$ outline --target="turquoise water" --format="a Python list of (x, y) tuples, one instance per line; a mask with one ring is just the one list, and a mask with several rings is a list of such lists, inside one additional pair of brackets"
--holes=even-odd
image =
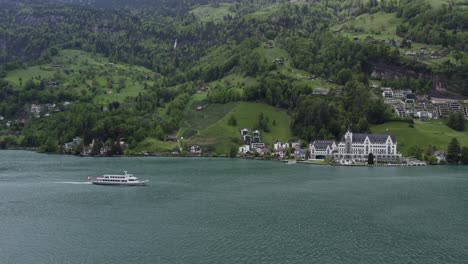
[[(234, 159), (184, 158), (83, 158), (72, 156), (46, 155), (23, 151), (0, 151), (0, 263), (438, 263), (468, 263), (468, 171), (466, 167), (358, 168), (318, 166)], [(142, 179), (150, 179), (150, 185), (145, 187), (128, 187), (96, 186), (85, 183), (86, 176), (120, 172), (125, 169)]]

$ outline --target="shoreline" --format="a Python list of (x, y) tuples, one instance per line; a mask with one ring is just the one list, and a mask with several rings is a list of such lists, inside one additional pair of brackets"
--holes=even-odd
[[(399, 164), (379, 163), (371, 165), (363, 164), (351, 164), (327, 163), (313, 162), (314, 160), (285, 160), (267, 159), (259, 157), (240, 157), (238, 156), (234, 157), (230, 157), (226, 155), (174, 155), (162, 153), (145, 154), (137, 155), (134, 154), (130, 155), (120, 155), (104, 156), (100, 155), (96, 156), (86, 155), (87, 156), (80, 155), (60, 153), (52, 153), (38, 152), (36, 148), (31, 148), (19, 147), (17, 148), (10, 148), (0, 149), (0, 150), (23, 151), (32, 151), (41, 154), (73, 156), (85, 158), (85, 157), (98, 158), (109, 158), (142, 157), (162, 157), (185, 158), (222, 158), (239, 159), (254, 160), (271, 161), (284, 163), (288, 165), (300, 164), (320, 166), (326, 166), (349, 167), (419, 167), (434, 166), (449, 165), (447, 164), (442, 164), (434, 165), (418, 163), (419, 164)], [(295, 161), (292, 163), (287, 163), (290, 161)]]

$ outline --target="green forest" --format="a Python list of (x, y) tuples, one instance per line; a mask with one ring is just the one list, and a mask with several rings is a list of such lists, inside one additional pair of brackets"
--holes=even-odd
[[(137, 154), (145, 152), (169, 152), (178, 145), (200, 144), (213, 154), (228, 155), (239, 143), (239, 127), (244, 126), (261, 130), (267, 145), (279, 140), (301, 139), (307, 142), (316, 139), (340, 139), (350, 124), (355, 132), (369, 132), (390, 122), (413, 123), (411, 119), (397, 116), (371, 84), (391, 85), (398, 89), (412, 89), (418, 94), (430, 94), (434, 92), (459, 99), (468, 97), (468, 2), (461, 0), (438, 1), (416, 0), (359, 0), (295, 1), (275, 0), (197, 1), (175, 0), (142, 1), (141, 6), (104, 3), (97, 6), (71, 5), (53, 1), (42, 2), (24, 0), (0, 2), (0, 137), (2, 147), (31, 147), (47, 152), (60, 152), (60, 146), (76, 137), (82, 137), (86, 146), (94, 141), (103, 146), (124, 140), (129, 144), (125, 154)], [(406, 50), (423, 48), (446, 55), (440, 59), (419, 59), (405, 55)], [(392, 69), (403, 76), (387, 79), (371, 76), (376, 67)], [(177, 143), (165, 142), (169, 135), (184, 139)], [(328, 94), (316, 94), (317, 88), (326, 89)], [(435, 90), (438, 83), (446, 88), (443, 92)], [(459, 136), (468, 137), (464, 131)]]

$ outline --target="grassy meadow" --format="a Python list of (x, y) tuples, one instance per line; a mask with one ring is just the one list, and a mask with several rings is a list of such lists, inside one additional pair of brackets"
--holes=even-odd
[(60, 83), (56, 87), (57, 89), (72, 90), (84, 95), (88, 93), (95, 93), (94, 102), (101, 104), (106, 104), (113, 101), (121, 101), (128, 97), (136, 96), (139, 92), (143, 91), (145, 85), (152, 85), (153, 81), (144, 79), (146, 75), (152, 79), (154, 74), (149, 70), (140, 66), (131, 66), (119, 63), (113, 63), (107, 58), (99, 54), (94, 54), (77, 50), (61, 50), (58, 55), (51, 58), (51, 62), (32, 66), (8, 72), (4, 79), (15, 85), (19, 89), (29, 80), (36, 82), (43, 80), (50, 80)]
[(398, 147), (400, 152), (405, 155), (412, 146), (418, 146), (425, 149), (430, 145), (437, 147), (437, 149), (442, 149), (446, 150), (449, 142), (454, 138), (457, 138), (461, 146), (468, 146), (468, 131), (460, 132), (452, 129), (445, 125), (444, 121), (438, 120), (433, 120), (429, 122), (416, 121), (412, 128), (410, 124), (402, 122), (390, 122), (380, 125), (371, 126), (371, 131), (374, 133), (378, 133), (387, 132), (392, 135), (395, 136), (398, 142)]
[(190, 11), (190, 13), (196, 16), (200, 21), (205, 22), (211, 22), (218, 23), (223, 21), (226, 16), (230, 15), (234, 15), (234, 13), (230, 11), (230, 8), (234, 5), (231, 3), (221, 3), (220, 2), (219, 7), (214, 7), (211, 5), (201, 5)]
[[(195, 135), (186, 140), (190, 143), (196, 143), (207, 147), (217, 154), (228, 154), (231, 147), (237, 147), (242, 143), (239, 130), (245, 128), (254, 129), (257, 125), (259, 115), (262, 113), (269, 119), (269, 132), (263, 132), (261, 135), (262, 141), (271, 146), (278, 139), (285, 142), (291, 138), (290, 123), (290, 118), (286, 112), (265, 104), (245, 102), (240, 102), (233, 105), (229, 105), (233, 108), (222, 118), (201, 130)], [(227, 123), (232, 116), (234, 116), (238, 124), (232, 127)]]

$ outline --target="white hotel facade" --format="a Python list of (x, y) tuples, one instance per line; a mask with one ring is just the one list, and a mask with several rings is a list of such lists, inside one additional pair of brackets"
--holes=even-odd
[(337, 144), (332, 141), (315, 141), (310, 145), (311, 158), (320, 158), (333, 157), (335, 161), (342, 163), (367, 162), (369, 154), (372, 153), (374, 157), (374, 162), (391, 162), (401, 159), (401, 155), (397, 150), (397, 143), (396, 138), (388, 134), (374, 134), (352, 133), (349, 129), (343, 137), (342, 141)]

